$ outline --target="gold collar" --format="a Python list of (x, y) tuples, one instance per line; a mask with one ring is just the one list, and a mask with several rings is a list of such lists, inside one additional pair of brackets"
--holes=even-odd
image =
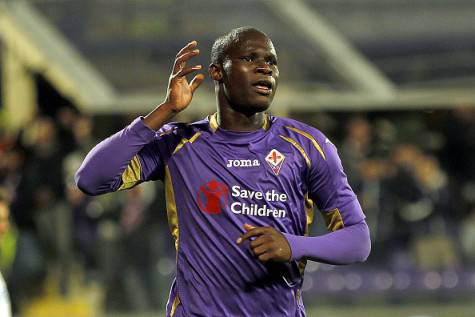
[[(217, 119), (217, 112), (212, 115), (209, 116), (209, 124), (212, 131), (214, 134), (218, 128), (219, 127)], [(266, 132), (269, 129), (270, 125), (269, 115), (266, 112), (264, 119), (263, 125), (262, 126), (262, 130), (263, 128)]]

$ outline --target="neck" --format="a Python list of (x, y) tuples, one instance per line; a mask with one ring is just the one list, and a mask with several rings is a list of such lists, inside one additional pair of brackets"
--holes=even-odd
[(220, 127), (226, 130), (242, 132), (245, 131), (254, 131), (259, 129), (263, 127), (265, 120), (266, 113), (260, 112), (252, 114), (251, 115), (238, 112), (229, 107), (219, 107), (218, 110), (217, 122)]

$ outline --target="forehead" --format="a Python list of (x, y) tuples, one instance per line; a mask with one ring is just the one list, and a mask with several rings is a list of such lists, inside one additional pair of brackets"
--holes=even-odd
[(272, 42), (269, 37), (259, 32), (247, 32), (240, 35), (229, 47), (227, 51), (228, 54), (231, 55), (239, 53), (259, 51), (265, 53), (276, 56), (276, 52)]

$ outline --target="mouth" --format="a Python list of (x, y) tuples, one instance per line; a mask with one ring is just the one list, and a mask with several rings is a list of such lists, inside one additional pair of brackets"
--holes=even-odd
[(254, 87), (255, 87), (256, 92), (262, 95), (266, 95), (267, 96), (271, 94), (273, 85), (271, 81), (270, 80), (262, 79), (251, 85)]

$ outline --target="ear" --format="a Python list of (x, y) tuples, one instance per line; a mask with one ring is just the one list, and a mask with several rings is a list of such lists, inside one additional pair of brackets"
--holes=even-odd
[(222, 68), (218, 65), (213, 63), (209, 65), (209, 74), (212, 79), (219, 82), (222, 80), (223, 76)]

